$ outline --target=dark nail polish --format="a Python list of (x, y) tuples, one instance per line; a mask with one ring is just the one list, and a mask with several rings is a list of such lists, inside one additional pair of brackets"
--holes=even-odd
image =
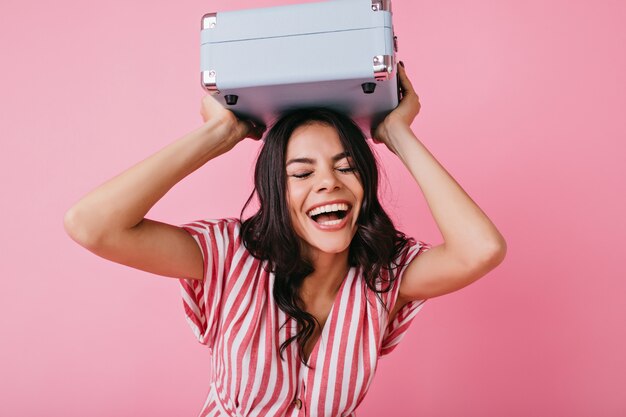
[(403, 62), (401, 61), (399, 61), (399, 64), (404, 68), (405, 67)]

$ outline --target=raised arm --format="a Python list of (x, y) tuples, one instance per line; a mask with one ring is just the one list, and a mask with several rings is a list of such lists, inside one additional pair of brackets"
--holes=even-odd
[(396, 309), (401, 307), (402, 302), (430, 298), (455, 291), (468, 285), (483, 276), (502, 262), (506, 253), (506, 241), (488, 217), (418, 139), (411, 130), (410, 126), (420, 109), (419, 99), (406, 75), (404, 67), (400, 66), (398, 70), (404, 96), (399, 105), (372, 134), (375, 143), (385, 143), (389, 149), (399, 157), (415, 179), (444, 238), (444, 242), (417, 256), (406, 269), (399, 291), (399, 301), (396, 305)]
[(201, 114), (205, 123), (201, 126), (91, 191), (66, 212), (64, 219), (65, 230), (73, 240), (97, 255), (115, 262), (160, 275), (171, 277), (202, 279), (203, 273), (202, 255), (193, 238), (183, 228), (144, 218), (148, 211), (177, 183), (212, 159), (230, 150), (245, 137), (260, 139), (264, 128), (254, 126), (249, 122), (239, 120), (209, 95), (202, 100)]

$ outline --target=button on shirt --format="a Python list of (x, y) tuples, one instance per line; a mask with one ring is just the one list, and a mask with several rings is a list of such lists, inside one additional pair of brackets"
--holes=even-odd
[[(351, 267), (343, 281), (318, 339), (311, 352), (307, 363), (312, 369), (303, 365), (298, 356), (297, 341), (290, 343), (281, 358), (279, 348), (283, 342), (297, 333), (297, 323), (279, 308), (273, 298), (274, 274), (263, 269), (266, 263), (255, 258), (247, 251), (240, 238), (240, 223), (238, 219), (197, 220), (180, 226), (192, 235), (202, 251), (205, 275), (203, 280), (179, 279), (186, 319), (198, 341), (208, 347), (212, 353), (213, 379), (200, 416), (221, 416), (245, 417), (251, 414), (258, 416), (314, 416), (319, 417), (356, 416), (355, 411), (365, 396), (374, 375), (378, 359), (392, 351), (400, 341), (425, 300), (408, 302), (388, 325), (388, 315), (373, 291), (368, 288), (359, 267)], [(395, 303), (403, 272), (414, 257), (430, 248), (428, 244), (410, 238), (410, 243), (394, 262), (404, 265), (394, 270), (398, 277), (389, 292), (379, 294), (390, 310)], [(388, 272), (383, 269), (380, 277), (388, 280)]]
[(293, 401), (295, 402), (293, 402), (294, 406), (298, 409), (301, 409), (302, 405), (302, 402), (299, 398)]

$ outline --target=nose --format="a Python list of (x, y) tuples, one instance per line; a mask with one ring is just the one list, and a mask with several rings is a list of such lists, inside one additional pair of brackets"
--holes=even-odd
[(331, 169), (324, 169), (319, 171), (318, 180), (316, 187), (317, 191), (331, 191), (341, 188), (341, 183), (334, 169), (330, 168)]

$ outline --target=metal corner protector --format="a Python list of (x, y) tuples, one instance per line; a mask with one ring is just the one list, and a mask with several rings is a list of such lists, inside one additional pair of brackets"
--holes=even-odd
[(207, 29), (212, 29), (216, 27), (217, 21), (217, 13), (215, 12), (213, 13), (208, 13), (203, 16), (201, 22), (201, 26), (202, 30)]

